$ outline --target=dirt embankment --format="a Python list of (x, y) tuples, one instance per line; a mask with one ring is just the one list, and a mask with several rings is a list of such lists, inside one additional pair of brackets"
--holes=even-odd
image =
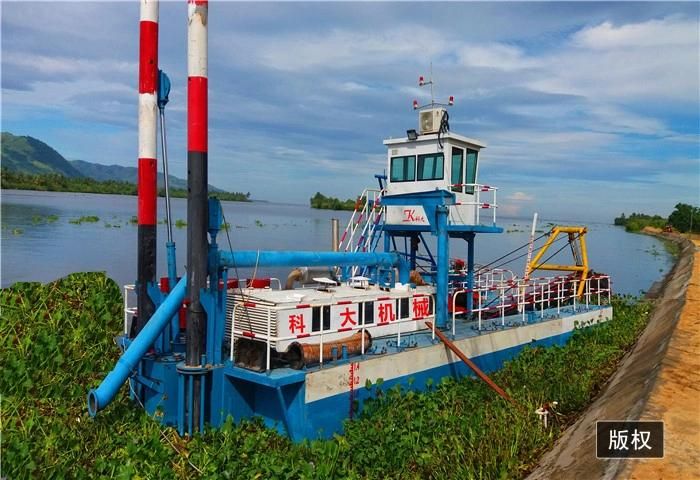
[[(700, 335), (700, 255), (692, 242), (678, 236), (663, 234), (664, 238), (680, 243), (680, 253), (676, 264), (666, 278), (648, 325), (632, 351), (626, 355), (605, 389), (578, 421), (565, 432), (551, 451), (543, 456), (538, 467), (527, 479), (534, 479), (700, 478), (700, 443), (698, 423), (700, 419), (700, 365), (698, 361), (698, 343)], [(596, 420), (635, 420), (639, 418), (649, 420), (664, 420), (666, 456), (661, 460), (604, 460), (596, 458)], [(694, 300), (694, 307), (685, 308)]]

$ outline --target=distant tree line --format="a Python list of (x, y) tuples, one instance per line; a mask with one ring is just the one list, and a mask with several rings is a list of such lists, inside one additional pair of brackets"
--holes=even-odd
[(662, 229), (669, 226), (678, 231), (683, 233), (690, 232), (700, 232), (700, 208), (682, 203), (678, 203), (673, 211), (667, 219), (658, 215), (650, 215), (638, 213), (633, 213), (627, 217), (624, 213), (621, 216), (614, 219), (614, 224), (620, 226), (624, 226), (627, 231), (634, 232), (640, 231), (647, 226)]
[[(137, 185), (129, 182), (108, 180), (100, 181), (87, 177), (67, 177), (57, 174), (32, 175), (13, 171), (2, 168), (1, 173), (1, 189), (8, 189), (88, 193), (118, 194), (123, 195), (137, 195)], [(234, 192), (212, 192), (211, 195), (223, 201), (250, 201), (250, 193)], [(175, 198), (187, 198), (187, 189), (170, 189), (171, 196)], [(166, 196), (163, 188), (158, 191), (160, 197)]]
[(337, 198), (325, 196), (319, 192), (317, 192), (310, 200), (310, 204), (311, 208), (319, 209), (340, 210), (346, 210), (351, 211), (355, 209), (357, 201), (350, 199), (344, 201)]

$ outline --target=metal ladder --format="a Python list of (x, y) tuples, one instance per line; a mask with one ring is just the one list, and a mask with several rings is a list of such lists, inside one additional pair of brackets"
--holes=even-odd
[[(339, 245), (339, 251), (344, 252), (365, 252), (374, 251), (379, 241), (382, 232), (381, 225), (384, 219), (384, 209), (381, 205), (381, 197), (384, 190), (374, 189), (365, 189), (359, 197), (354, 210), (348, 223), (341, 237)], [(351, 270), (351, 276), (362, 275), (366, 274), (366, 267), (353, 266)]]

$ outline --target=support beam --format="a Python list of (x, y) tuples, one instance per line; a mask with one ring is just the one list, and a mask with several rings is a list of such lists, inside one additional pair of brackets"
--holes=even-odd
[(448, 313), (447, 309), (448, 293), (449, 253), (449, 237), (447, 229), (449, 211), (449, 207), (445, 205), (439, 205), (435, 208), (436, 216), (437, 241), (438, 245), (437, 251), (436, 294), (436, 304), (435, 308), (436, 316), (436, 326), (439, 328), (445, 328), (447, 324)]
[(410, 245), (410, 266), (411, 270), (416, 270), (416, 260), (418, 248), (419, 248), (420, 240), (419, 234), (415, 233), (409, 237)]
[(475, 234), (471, 233), (466, 238), (468, 247), (467, 258), (467, 288), (468, 290), (466, 300), (466, 308), (468, 313), (471, 314), (473, 309), (473, 300), (474, 278), (474, 248)]

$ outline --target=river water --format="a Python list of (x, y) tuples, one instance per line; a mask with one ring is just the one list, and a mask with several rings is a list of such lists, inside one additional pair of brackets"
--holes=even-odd
[[(73, 272), (90, 271), (104, 271), (121, 285), (134, 282), (136, 275), (137, 226), (129, 221), (136, 215), (137, 199), (132, 196), (3, 190), (1, 199), (2, 227), (1, 262), (1, 284), (3, 288), (19, 281), (51, 281)], [(340, 220), (341, 234), (351, 213), (311, 209), (306, 205), (297, 205), (261, 202), (222, 202), (225, 218), (231, 226), (228, 237), (234, 250), (328, 250), (330, 246), (330, 226), (332, 217)], [(622, 228), (610, 225), (589, 223), (587, 239), (589, 263), (595, 271), (611, 274), (615, 292), (636, 295), (646, 290), (669, 270), (674, 261), (657, 239), (644, 235), (626, 233)], [(476, 235), (476, 263), (485, 264), (528, 242), (531, 219), (500, 218), (498, 222), (508, 233)], [(178, 272), (183, 273), (186, 254), (186, 228), (173, 227), (174, 237), (178, 250)], [(158, 275), (166, 274), (165, 241), (167, 233), (165, 224), (158, 224)], [(186, 219), (186, 199), (172, 199), (173, 221)], [(465, 258), (466, 242), (452, 241), (451, 256)], [(285, 279), (289, 269), (260, 270), (256, 276), (273, 276)], [(521, 259), (506, 266), (522, 276), (525, 260)], [(82, 216), (99, 216), (98, 222), (69, 223)], [(565, 249), (561, 255), (559, 263), (571, 263), (570, 252)], [(540, 222), (540, 229), (548, 230), (547, 223), (571, 223), (545, 219)], [(228, 248), (227, 237), (223, 231), (218, 240), (221, 248)], [(158, 211), (161, 218), (165, 215), (164, 199), (159, 199)], [(252, 272), (245, 270), (237, 273), (242, 278), (252, 276)]]

